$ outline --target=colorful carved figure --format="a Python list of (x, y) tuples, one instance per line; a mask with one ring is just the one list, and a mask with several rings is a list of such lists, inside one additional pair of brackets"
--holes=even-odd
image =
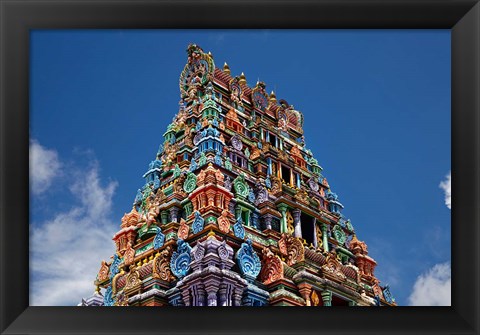
[(192, 248), (191, 248), (189, 244), (181, 239), (177, 239), (177, 251), (174, 251), (170, 262), (170, 267), (172, 272), (176, 277), (180, 279), (185, 276), (188, 272), (190, 268), (191, 257), (190, 252)]
[(252, 280), (256, 278), (260, 272), (261, 268), (261, 262), (258, 256), (253, 249), (252, 245), (252, 241), (249, 239), (242, 244), (239, 250), (236, 255), (238, 265), (242, 274), (247, 278)]

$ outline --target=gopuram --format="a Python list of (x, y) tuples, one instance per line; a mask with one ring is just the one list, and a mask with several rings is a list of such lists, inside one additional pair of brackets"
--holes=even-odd
[(342, 214), (343, 206), (323, 175), (321, 167), (305, 144), (303, 133), (304, 116), (285, 100), (278, 100), (273, 92), (267, 95), (265, 82), (257, 82), (254, 87), (248, 86), (245, 75), (233, 76), (227, 64), (217, 69), (211, 54), (192, 44), (187, 49), (188, 60), (180, 76), (180, 104), (178, 112), (163, 135), (164, 141), (144, 174), (145, 183), (136, 193), (131, 210), (123, 216), (118, 232), (112, 237), (116, 247), (110, 260), (103, 261), (94, 284), (97, 289), (92, 296), (81, 301), (82, 306), (396, 306), (388, 285), (381, 285), (373, 273), (377, 264), (368, 254), (367, 245), (358, 239), (353, 223)]

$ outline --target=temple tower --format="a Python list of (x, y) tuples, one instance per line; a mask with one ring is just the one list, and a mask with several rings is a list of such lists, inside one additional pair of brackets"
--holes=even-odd
[(98, 290), (91, 298), (83, 299), (81, 305), (183, 306), (396, 306), (387, 284), (382, 286), (374, 274), (376, 263), (368, 254), (367, 245), (358, 239), (352, 223), (341, 213), (344, 207), (324, 176), (321, 166), (306, 147), (303, 135), (303, 115), (284, 99), (277, 100), (275, 92), (267, 93), (265, 82), (249, 86), (245, 75), (233, 76), (228, 65), (216, 69), (212, 54), (193, 44), (187, 48), (187, 62), (180, 76), (180, 102), (178, 112), (164, 134), (164, 141), (144, 174), (145, 183), (138, 189), (130, 211), (123, 216), (119, 230), (113, 237), (116, 247), (110, 260), (103, 261), (95, 283), (96, 287), (106, 289), (101, 296)]

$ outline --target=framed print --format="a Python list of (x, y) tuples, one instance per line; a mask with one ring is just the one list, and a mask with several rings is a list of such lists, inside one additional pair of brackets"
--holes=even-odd
[[(475, 211), (478, 194), (478, 74), (479, 5), (476, 1), (442, 2), (331, 3), (320, 1), (245, 4), (197, 2), (168, 3), (160, 1), (24, 2), (2, 2), (2, 106), (1, 325), (2, 333), (279, 333), (385, 333), (478, 333), (478, 218)], [(424, 137), (451, 150), (455, 204), (451, 210), (451, 175), (433, 183), (447, 218), (452, 214), (451, 237), (439, 233), (441, 219), (421, 205), (422, 181), (398, 176), (397, 170), (375, 172), (400, 183), (397, 195), (419, 199), (414, 203), (405, 202), (404, 211), (423, 218), (421, 227), (405, 222), (398, 233), (386, 222), (369, 257), (361, 223), (345, 215), (340, 192), (317, 161), (319, 143), (308, 139), (327, 135), (324, 162), (345, 152), (352, 162), (363, 162), (345, 148), (359, 128), (366, 130), (369, 116), (376, 136), (397, 130), (406, 138), (383, 144), (385, 149), (422, 147), (415, 133), (430, 124)], [(73, 137), (126, 149), (100, 154), (118, 165), (121, 151), (127, 169), (137, 169), (140, 180), (122, 217), (115, 217), (116, 226), (109, 253), (88, 264), (98, 264), (91, 279), (96, 292), (88, 297), (81, 283), (59, 274), (56, 281), (45, 280), (52, 271), (81, 274), (87, 271), (82, 262), (97, 256), (92, 239), (110, 241), (111, 232), (98, 232), (90, 222), (106, 222), (117, 181), (100, 181), (100, 168), (88, 146), (76, 148), (69, 160), (37, 139), (42, 124), (51, 141)], [(374, 100), (387, 93), (378, 82), (369, 88), (368, 68), (375, 60), (374, 43), (391, 59), (405, 59), (402, 50), (415, 50), (415, 57), (425, 63), (399, 62), (397, 75), (409, 76), (414, 84), (419, 70), (428, 80), (420, 85), (390, 87), (423, 113), (409, 116), (400, 106), (395, 130), (392, 121), (363, 109), (363, 119), (353, 105), (341, 104), (344, 95)], [(449, 263), (432, 264), (428, 273), (398, 276), (402, 281), (416, 282), (413, 294), (397, 296), (385, 283), (395, 278), (380, 270), (384, 264), (395, 267), (386, 242), (388, 233), (411, 237), (397, 245), (396, 262), (418, 262), (432, 254), (413, 246), (424, 243), (441, 259), (451, 251), (451, 281)], [(339, 38), (356, 40), (353, 29), (366, 29), (373, 43), (366, 38), (355, 42), (363, 49), (357, 70), (348, 56), (340, 67), (341, 57), (331, 60), (330, 70), (336, 77), (318, 88), (318, 64), (329, 62), (315, 41), (334, 49)], [(326, 106), (342, 105), (352, 111), (315, 119), (293, 106), (296, 101), (320, 98), (323, 91)], [(169, 85), (180, 91), (180, 105), (161, 112), (164, 119), (142, 119), (142, 108), (158, 109), (150, 85), (158, 85), (161, 101), (172, 100)], [(264, 76), (259, 69), (242, 72), (241, 58), (255, 64), (255, 56), (260, 68), (291, 67), (283, 79), (249, 78), (251, 72)], [(233, 306), (229, 308), (123, 308), (53, 306), (74, 304), (60, 298), (77, 291), (79, 306)], [(376, 37), (377, 28), (393, 36), (394, 29), (416, 29), (421, 45)], [(449, 72), (448, 38), (451, 37), (451, 143), (437, 134), (448, 134)], [(449, 155), (437, 161), (431, 151), (416, 165), (406, 164), (406, 168), (424, 168), (420, 164), (447, 164), (443, 176), (448, 173)], [(32, 172), (32, 145), (35, 150), (35, 167), (49, 159), (40, 179), (29, 185), (29, 164)], [(57, 186), (51, 180), (63, 183), (67, 193), (59, 193), (54, 208), (40, 198)], [(351, 136), (323, 131), (321, 121), (339, 126), (352, 122)], [(179, 66), (176, 59), (182, 59), (179, 88), (167, 75)], [(221, 45), (238, 49), (234, 67), (223, 51)], [(169, 56), (161, 53), (181, 42), (183, 55)], [(386, 87), (393, 63), (385, 62), (385, 71), (379, 76)], [(151, 53), (145, 46), (155, 40), (163, 41), (162, 49)], [(266, 60), (256, 36), (263, 35), (263, 48), (276, 49)], [(451, 307), (414, 307), (422, 304), (449, 305), (447, 285), (451, 285)], [(388, 216), (368, 200), (364, 210)], [(361, 80), (352, 84), (337, 79), (353, 77), (356, 71)], [(295, 51), (310, 62), (295, 65)], [(266, 305), (303, 306), (299, 308), (259, 308)], [(297, 80), (299, 85), (287, 87), (294, 99), (280, 87)], [(67, 197), (75, 197), (83, 204), (73, 208)], [(88, 237), (65, 242), (64, 234)], [(428, 298), (421, 296), (421, 286), (430, 285)], [(391, 223), (409, 219), (407, 215), (398, 213)], [(132, 180), (122, 192), (133, 192), (135, 175)], [(161, 57), (159, 70), (147, 62)], [(70, 96), (58, 84), (75, 87)], [(54, 250), (64, 254), (68, 245), (68, 257), (55, 257)], [(384, 108), (396, 109), (390, 96)], [(97, 49), (92, 58), (82, 47)], [(375, 276), (375, 256), (383, 252), (379, 262)], [(343, 86), (343, 95), (328, 89)], [(424, 53), (425, 45), (436, 45), (440, 46)], [(143, 51), (143, 62), (131, 61)], [(364, 306), (397, 306), (390, 308), (360, 308)], [(111, 42), (108, 34), (115, 34), (119, 43)], [(129, 109), (137, 111), (120, 122)], [(155, 155), (145, 162), (144, 151)], [(51, 113), (36, 113), (40, 106)], [(223, 271), (210, 271), (213, 263)], [(358, 189), (365, 194), (366, 181)], [(41, 214), (57, 212), (54, 218)], [(157, 84), (160, 77), (170, 82)], [(360, 132), (355, 137), (360, 149)], [(310, 110), (316, 107), (300, 102)]]

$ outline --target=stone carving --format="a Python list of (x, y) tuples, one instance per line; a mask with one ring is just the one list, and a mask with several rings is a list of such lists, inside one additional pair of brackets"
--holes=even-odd
[(165, 235), (164, 235), (159, 227), (157, 227), (157, 232), (153, 241), (153, 247), (155, 250), (159, 249), (164, 245), (165, 239)]
[(245, 177), (243, 174), (239, 174), (233, 181), (235, 193), (237, 197), (244, 198), (244, 199), (248, 196), (249, 192), (249, 188), (247, 183), (246, 182)]
[(332, 232), (334, 237), (338, 242), (340, 245), (344, 245), (344, 244), (346, 240), (346, 235), (342, 228), (338, 225), (335, 225)]
[(197, 178), (195, 174), (191, 172), (188, 172), (187, 175), (186, 179), (184, 183), (183, 188), (185, 192), (190, 193), (196, 188)]
[(119, 273), (119, 266), (121, 262), (121, 261), (117, 254), (115, 253), (113, 256), (113, 260), (110, 266), (110, 280), (117, 274)]
[(241, 217), (239, 217), (233, 227), (234, 235), (237, 237), (241, 239), (244, 239), (245, 237), (245, 230), (243, 226), (243, 222)]
[(225, 210), (223, 210), (221, 215), (218, 219), (217, 221), (220, 231), (221, 231), (226, 234), (229, 233), (230, 229), (230, 221), (228, 216), (228, 212), (225, 208)]
[(231, 191), (232, 187), (232, 182), (229, 176), (227, 176), (224, 181), (224, 187), (229, 191)]
[(304, 261), (305, 257), (305, 249), (302, 242), (297, 238), (289, 234), (284, 233), (279, 241), (279, 248), (282, 254), (286, 255), (287, 261), (287, 265), (291, 266), (299, 262)]
[(262, 282), (266, 285), (277, 281), (283, 279), (284, 275), (283, 263), (280, 258), (276, 255), (268, 248), (264, 247), (262, 251), (262, 269), (260, 274), (260, 278)]
[(198, 211), (195, 211), (194, 214), (195, 217), (192, 226), (192, 231), (195, 235), (196, 234), (203, 230), (204, 226), (204, 219)]
[(140, 274), (139, 273), (134, 267), (135, 266), (131, 266), (130, 269), (130, 273), (127, 275), (126, 280), (125, 290), (135, 289), (141, 286)]
[(113, 296), (112, 286), (110, 284), (106, 290), (104, 296), (104, 300), (103, 305), (106, 306), (113, 306), (115, 302)]
[(184, 240), (188, 238), (189, 232), (190, 227), (189, 226), (185, 220), (186, 219), (181, 218), (180, 221), (180, 225), (178, 229), (177, 235), (180, 239)]
[(107, 279), (108, 278), (109, 268), (108, 264), (104, 261), (102, 261), (100, 271), (99, 269), (98, 278), (99, 281), (103, 281)]
[(175, 279), (171, 271), (169, 262), (169, 258), (172, 250), (170, 246), (167, 246), (166, 248), (156, 255), (153, 261), (153, 277), (169, 282)]
[(241, 273), (247, 278), (252, 280), (256, 278), (260, 272), (261, 268), (261, 264), (260, 260), (258, 256), (253, 249), (252, 242), (249, 238), (247, 241), (242, 244), (236, 255), (237, 262)]
[(191, 249), (192, 249), (188, 243), (181, 239), (178, 239), (177, 242), (178, 248), (177, 246), (177, 251), (173, 252), (170, 263), (170, 267), (172, 272), (177, 278), (181, 279), (187, 274), (190, 269), (191, 256), (190, 253)]
[(125, 250), (124, 257), (124, 264), (128, 266), (132, 264), (133, 264), (134, 260), (135, 251), (132, 247), (132, 243), (130, 242), (128, 242), (126, 252)]

